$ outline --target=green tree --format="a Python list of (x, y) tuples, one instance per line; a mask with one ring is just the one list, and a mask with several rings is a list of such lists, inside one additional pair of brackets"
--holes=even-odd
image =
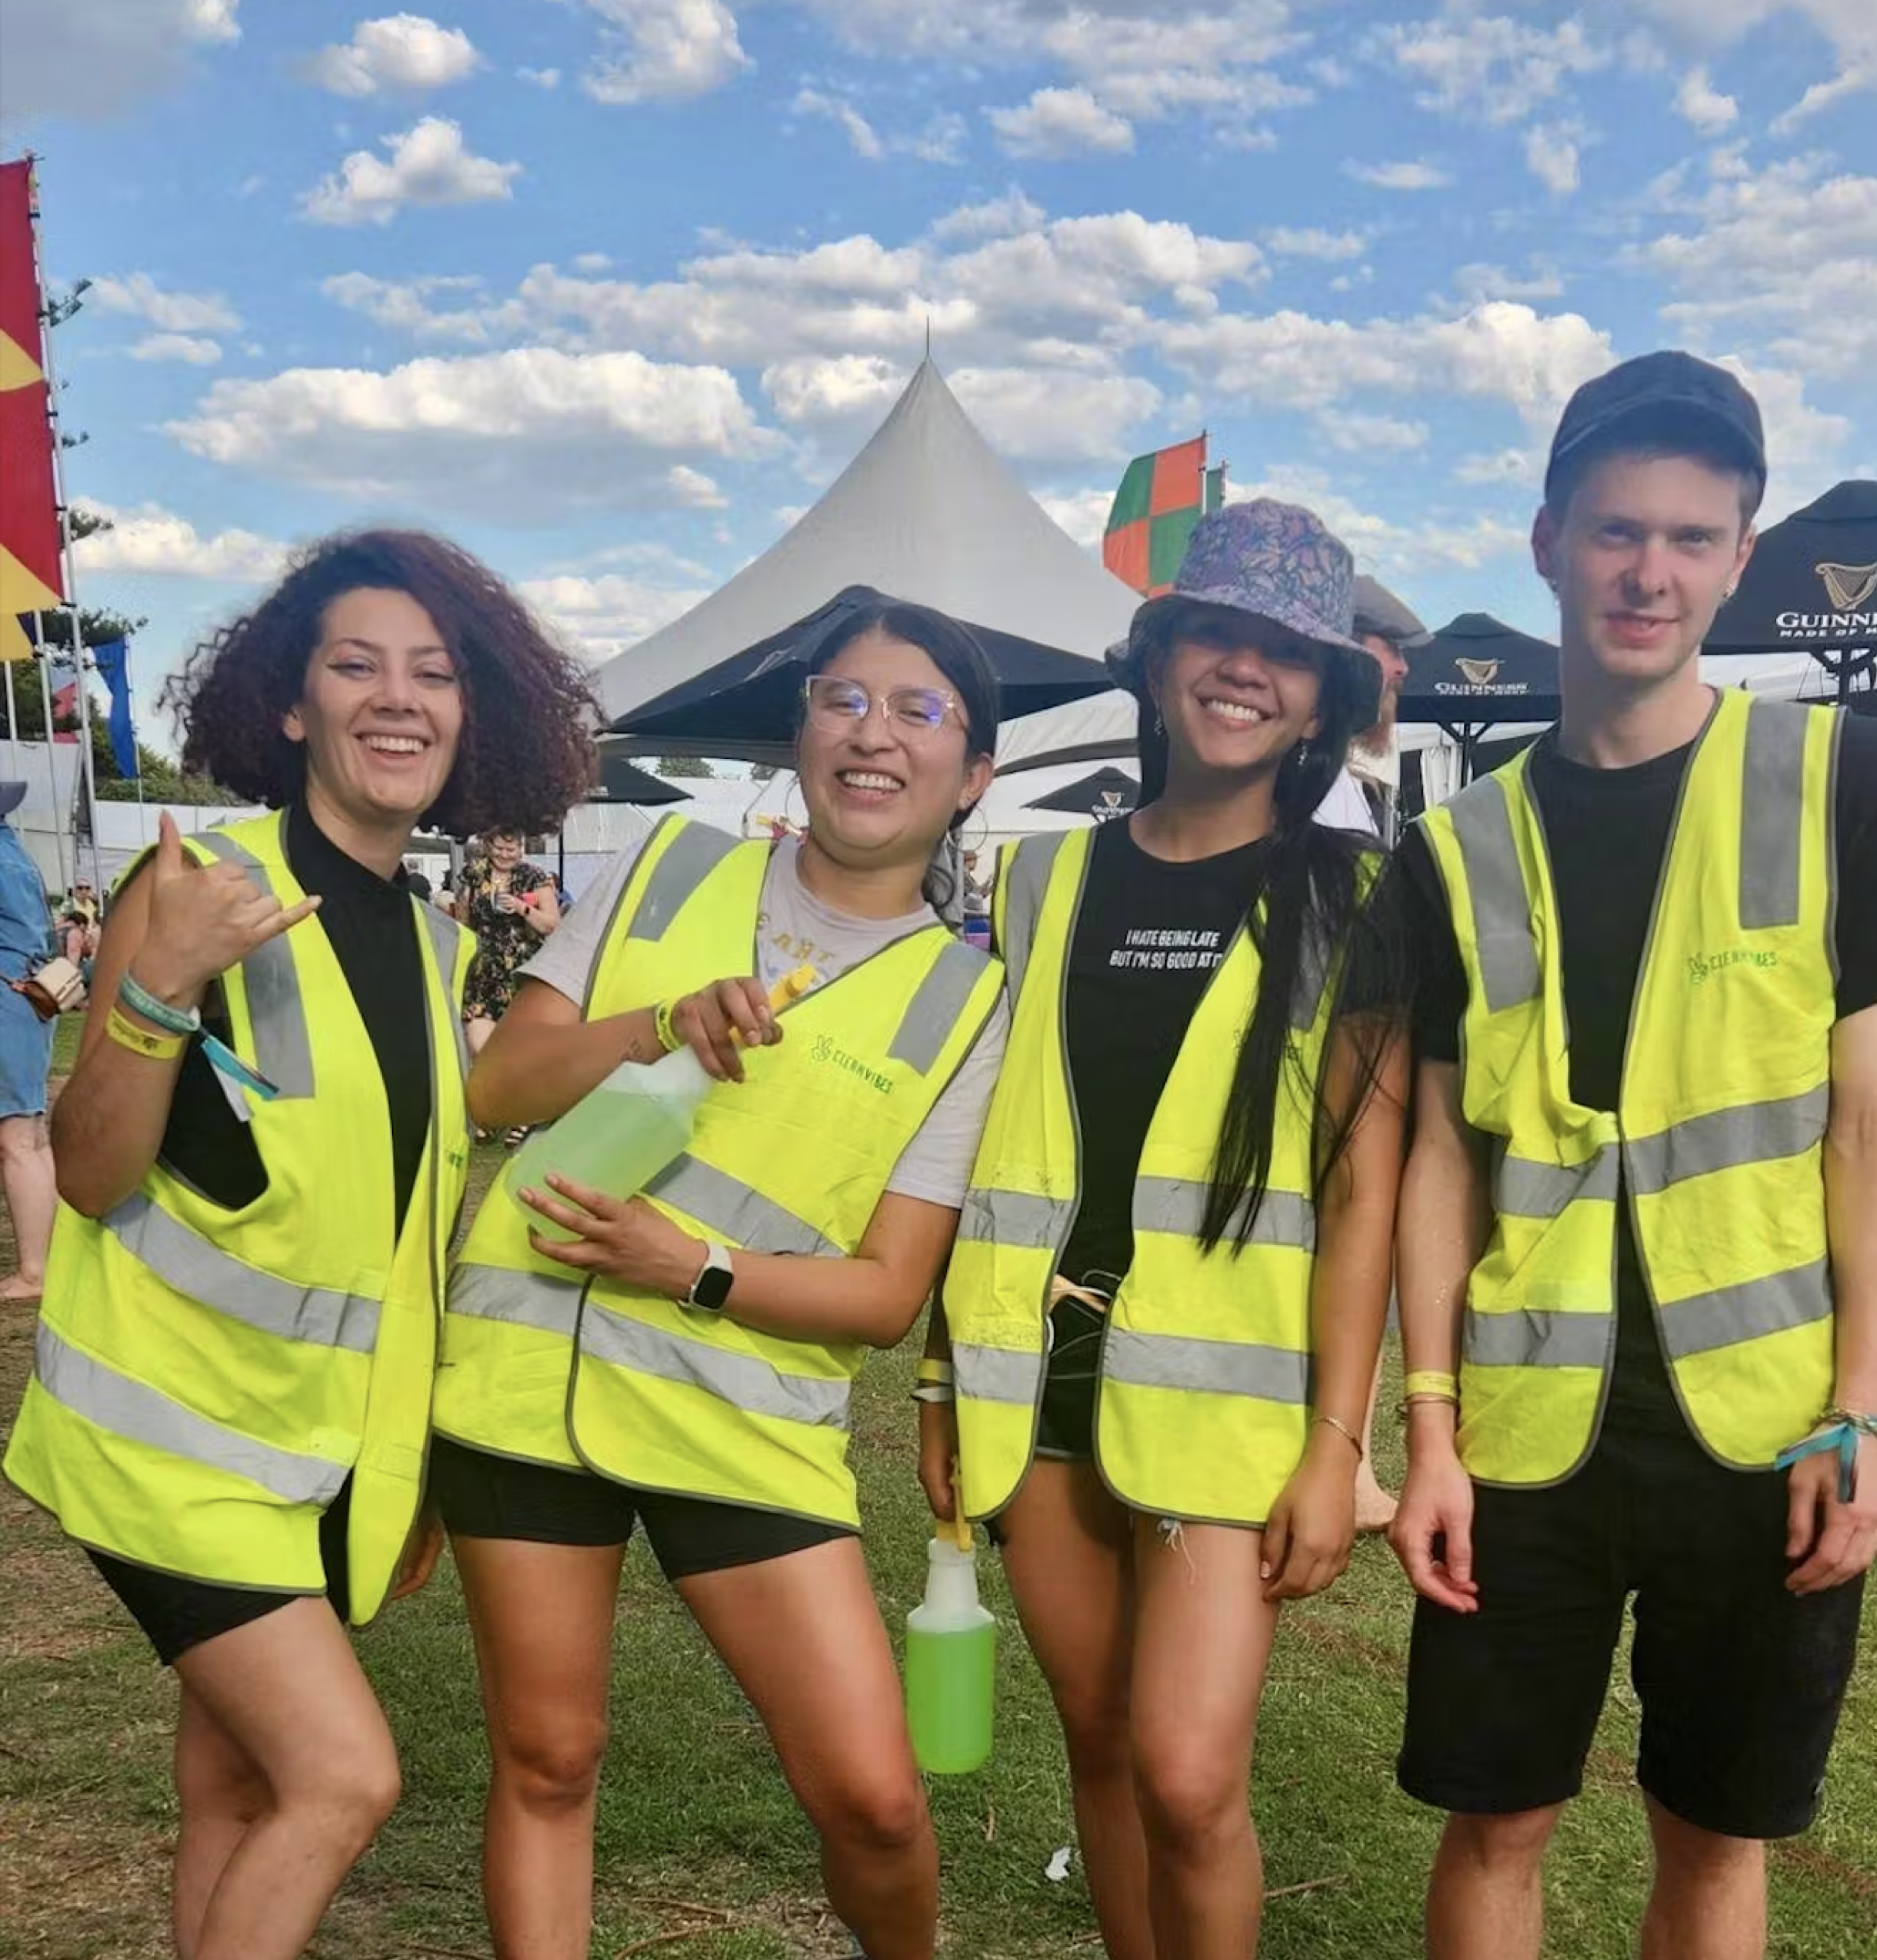
[(659, 760), (656, 772), (662, 778), (667, 779), (714, 779), (717, 773), (710, 762), (701, 757), (681, 755), (664, 756)]

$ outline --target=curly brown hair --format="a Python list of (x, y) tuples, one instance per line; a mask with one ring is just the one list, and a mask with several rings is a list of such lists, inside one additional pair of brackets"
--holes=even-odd
[(364, 587), (405, 593), (428, 613), (457, 666), (464, 702), (463, 730), (452, 773), (424, 824), (463, 837), (498, 823), (553, 831), (594, 779), (598, 708), (581, 666), (552, 641), (507, 584), (477, 559), (447, 539), (415, 530), (374, 530), (330, 536), (301, 549), (282, 582), (256, 607), (199, 644), (159, 698), (182, 727), (183, 766), (274, 808), (295, 801), (304, 791), (304, 751), (283, 733), (282, 718), (300, 702), (328, 606), (344, 593)]

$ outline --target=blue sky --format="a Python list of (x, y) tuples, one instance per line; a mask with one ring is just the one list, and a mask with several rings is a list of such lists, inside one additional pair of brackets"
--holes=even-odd
[(91, 278), (89, 303), (55, 341), (67, 422), (91, 438), (68, 462), (71, 492), (118, 520), (81, 552), (83, 597), (150, 616), (134, 650), (141, 693), (253, 592), (294, 540), (379, 517), (444, 529), (488, 558), (595, 657), (629, 645), (768, 546), (865, 439), (918, 363), (925, 336), (966, 409), (1060, 522), (1090, 541), (1129, 456), (1207, 428), (1233, 483), (1310, 502), (1433, 623), (1477, 606), (1541, 628), (1545, 609), (1523, 545), (1548, 431), (1570, 389), (1621, 356), (1672, 343), (1735, 361), (1761, 396), (1774, 447), (1774, 516), (1848, 474), (1877, 475), (1877, 5), (1872, 0), (464, 0), (399, 14), (314, 0), (9, 0), (0, 62), (0, 151), (39, 154), (46, 253), (54, 286)]

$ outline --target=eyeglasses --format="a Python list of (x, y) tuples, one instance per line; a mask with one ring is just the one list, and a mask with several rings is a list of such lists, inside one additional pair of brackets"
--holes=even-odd
[(849, 733), (863, 727), (877, 707), (892, 732), (913, 740), (928, 740), (943, 725), (948, 715), (957, 715), (962, 724), (956, 697), (946, 691), (918, 686), (893, 687), (876, 699), (863, 684), (845, 677), (826, 673), (810, 676), (803, 686), (808, 721), (825, 733)]

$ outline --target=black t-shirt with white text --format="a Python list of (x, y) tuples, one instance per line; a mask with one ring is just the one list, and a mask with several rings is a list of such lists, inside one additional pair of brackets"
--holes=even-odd
[[(1573, 763), (1559, 753), (1554, 730), (1533, 746), (1529, 778), (1545, 828), (1557, 901), (1573, 1100), (1603, 1111), (1618, 1108), (1631, 1012), (1654, 903), (1693, 743), (1631, 768), (1606, 770)], [(1877, 722), (1845, 721), (1836, 785), (1837, 1017), (1841, 1020), (1877, 1005)], [(1415, 1048), (1418, 1059), (1458, 1063), (1468, 990), (1443, 883), (1425, 838), (1417, 827), (1405, 838), (1396, 862), (1416, 940)], [(1618, 1206), (1618, 1338), (1605, 1424), (1623, 1430), (1687, 1433), (1662, 1354), (1626, 1199)]]

